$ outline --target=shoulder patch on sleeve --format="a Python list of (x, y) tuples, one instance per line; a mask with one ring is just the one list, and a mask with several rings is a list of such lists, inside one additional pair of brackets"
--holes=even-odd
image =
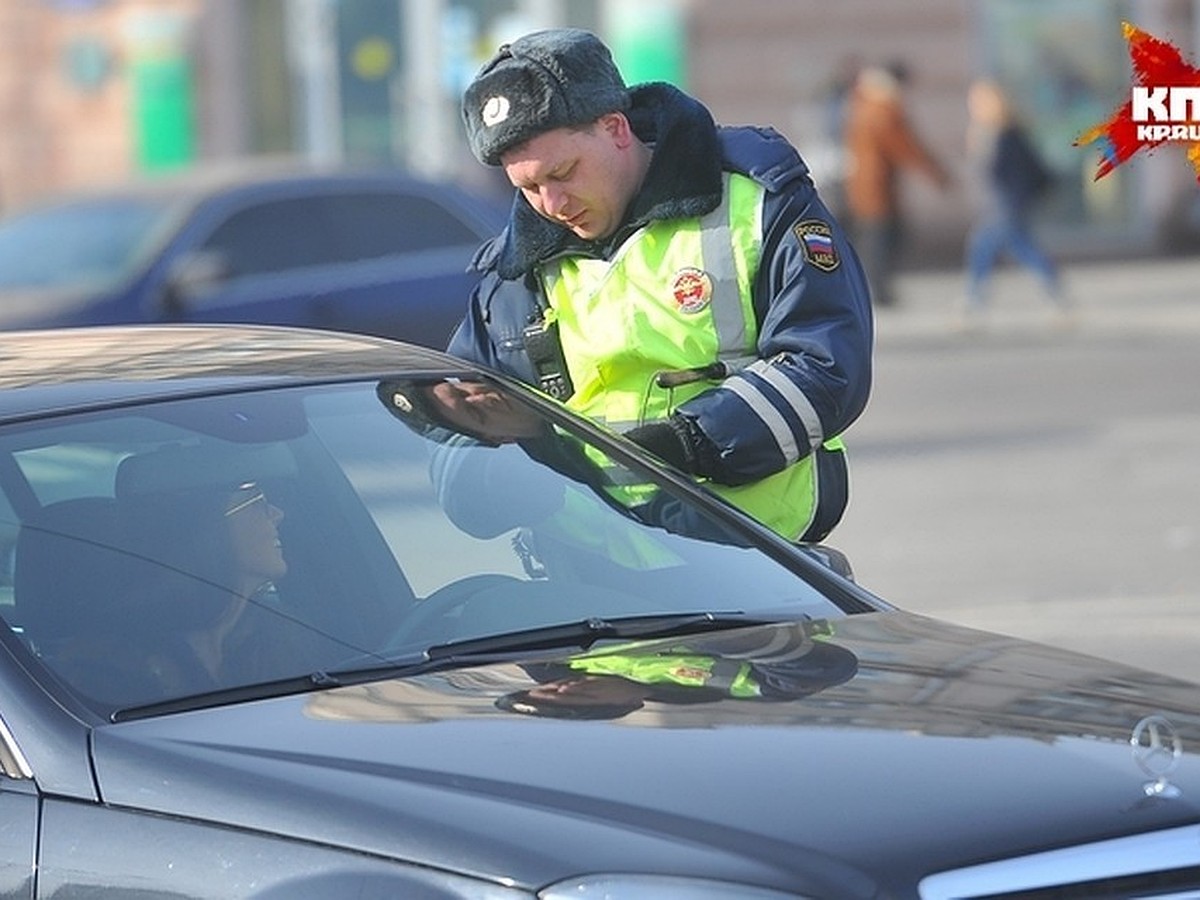
[(815, 218), (798, 222), (793, 226), (792, 230), (801, 246), (805, 260), (817, 269), (830, 273), (839, 267), (841, 261), (835, 246), (831, 226), (826, 222)]

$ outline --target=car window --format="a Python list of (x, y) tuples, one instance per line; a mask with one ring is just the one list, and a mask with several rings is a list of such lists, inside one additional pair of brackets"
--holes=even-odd
[(201, 247), (205, 250), (218, 251), (226, 263), (230, 278), (279, 272), (311, 266), (331, 264), (339, 261), (340, 256), (322, 196), (282, 199), (259, 203), (234, 213), (217, 227)]
[(0, 428), (0, 525), (12, 538), (11, 601), (0, 614), (32, 654), (99, 712), (337, 669), (352, 661), (384, 661), (421, 652), (433, 644), (593, 618), (666, 613), (787, 611), (796, 618), (837, 618), (839, 607), (793, 572), (756, 550), (685, 497), (663, 490), (574, 435), (550, 425), (520, 397), (504, 400), (522, 424), (520, 440), (495, 440), (414, 417), (404, 407), (417, 387), (388, 381), (286, 389), (155, 403)]
[(329, 221), (343, 259), (350, 261), (378, 258), (395, 254), (458, 246), (475, 246), (481, 238), (458, 217), (429, 197), (381, 191), (331, 195), (326, 199)]
[(92, 200), (17, 213), (0, 222), (0, 288), (82, 287), (104, 284), (125, 276), (142, 258), (172, 214), (168, 204), (147, 198), (129, 197)]
[(201, 249), (220, 251), (232, 277), (277, 273), (305, 267), (364, 261), (401, 254), (452, 247), (474, 247), (481, 238), (460, 218), (430, 198), (394, 192), (365, 192), (333, 193), (261, 202), (236, 212), (216, 227)]

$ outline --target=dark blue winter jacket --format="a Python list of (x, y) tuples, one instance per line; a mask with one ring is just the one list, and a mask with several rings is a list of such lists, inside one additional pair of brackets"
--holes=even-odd
[[(780, 420), (794, 430), (797, 446), (808, 447), (843, 433), (864, 409), (870, 391), (873, 330), (866, 277), (845, 233), (822, 202), (797, 151), (775, 129), (755, 127), (718, 127), (702, 104), (668, 84), (650, 84), (633, 88), (629, 118), (636, 134), (654, 150), (645, 182), (630, 206), (624, 226), (607, 239), (587, 243), (567, 229), (538, 215), (518, 192), (506, 229), (479, 250), (473, 265), (482, 275), (465, 319), (450, 341), (449, 352), (504, 370), (536, 386), (537, 371), (525, 351), (522, 331), (541, 316), (544, 305), (538, 275), (538, 264), (562, 252), (609, 259), (633, 231), (650, 221), (703, 215), (720, 204), (723, 170), (745, 174), (765, 188), (761, 257), (753, 293), (759, 328), (757, 351), (801, 391), (820, 424), (805, 423), (779, 394)], [(757, 480), (785, 468), (778, 441), (739, 395), (718, 385), (686, 402), (679, 410), (716, 449), (721, 471), (707, 473), (718, 482), (737, 484)], [(827, 224), (833, 239), (831, 254), (815, 258), (807, 223)], [(840, 491), (826, 484), (832, 498)], [(845, 504), (844, 483), (838, 503)]]

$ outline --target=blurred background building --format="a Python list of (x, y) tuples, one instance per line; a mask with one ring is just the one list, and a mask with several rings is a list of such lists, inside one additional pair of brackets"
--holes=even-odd
[[(719, 122), (772, 124), (796, 143), (831, 197), (843, 157), (830, 124), (839, 76), (852, 66), (902, 60), (913, 74), (908, 92), (911, 117), (939, 156), (955, 171), (963, 167), (967, 84), (980, 75), (993, 75), (1009, 90), (1061, 180), (1043, 216), (1048, 238), (1060, 254), (1078, 257), (1193, 252), (1200, 244), (1200, 190), (1182, 147), (1168, 146), (1095, 182), (1096, 150), (1072, 145), (1084, 129), (1108, 117), (1128, 96), (1131, 69), (1120, 23), (1127, 21), (1177, 46), (1191, 61), (1200, 42), (1200, 0), (930, 0), (919, 9), (889, 0), (655, 0), (193, 0), (0, 0), (0, 209), (16, 208), (48, 194), (141, 174), (250, 155), (295, 155), (330, 163), (395, 165), (489, 189), (502, 186), (469, 156), (458, 119), (458, 96), (478, 67), (501, 42), (533, 28), (572, 24), (595, 30), (609, 42), (628, 81), (671, 80), (708, 103)], [(913, 223), (907, 264), (958, 264), (969, 215), (965, 191), (940, 192), (916, 182), (905, 186)]]

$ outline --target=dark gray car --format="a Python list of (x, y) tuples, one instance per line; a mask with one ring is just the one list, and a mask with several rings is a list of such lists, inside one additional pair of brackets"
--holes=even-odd
[(407, 898), (1178, 897), (1200, 892), (1200, 706), (1196, 685), (899, 611), (836, 571), (834, 550), (787, 544), (631, 445), (522, 386), (428, 350), (375, 338), (263, 327), (152, 326), (7, 334), (0, 357), (0, 510), (6, 563), (0, 614), (0, 898)]

